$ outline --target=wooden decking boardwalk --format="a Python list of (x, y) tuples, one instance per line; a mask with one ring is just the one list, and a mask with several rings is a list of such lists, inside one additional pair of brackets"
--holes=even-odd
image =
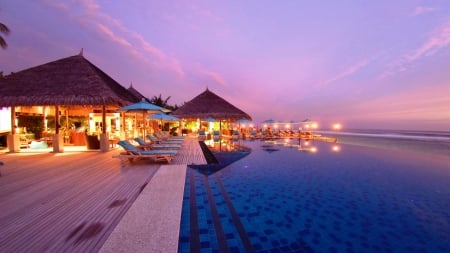
[[(111, 158), (121, 150), (117, 149), (106, 153), (93, 152), (37, 153), (0, 154), (0, 160), (6, 164), (0, 167), (1, 174), (0, 181), (0, 252), (97, 252), (144, 188), (151, 183), (151, 179), (161, 165), (144, 160), (126, 164), (122, 167), (119, 159)], [(182, 148), (173, 160), (171, 164), (182, 164), (205, 163), (204, 158), (196, 139), (186, 138)]]

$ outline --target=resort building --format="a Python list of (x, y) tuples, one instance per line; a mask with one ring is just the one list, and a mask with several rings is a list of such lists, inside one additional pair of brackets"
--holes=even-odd
[(90, 145), (88, 136), (93, 136), (94, 147), (103, 151), (108, 150), (111, 139), (125, 138), (127, 132), (143, 124), (137, 122), (137, 115), (126, 120), (125, 113), (118, 111), (120, 107), (140, 101), (145, 97), (131, 86), (128, 90), (86, 59), (81, 52), (77, 55), (61, 59), (4, 76), (0, 78), (0, 123), (0, 133), (3, 137), (7, 134), (7, 144), (10, 152), (18, 152), (21, 147), (29, 146), (32, 140), (37, 140), (35, 144), (53, 146), (54, 152), (62, 152), (65, 145)]

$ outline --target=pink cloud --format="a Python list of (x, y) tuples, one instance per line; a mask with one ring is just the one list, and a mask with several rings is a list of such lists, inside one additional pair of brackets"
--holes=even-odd
[(155, 47), (148, 42), (146, 40), (141, 34), (137, 33), (133, 33), (133, 37), (138, 40), (138, 41), (141, 45), (144, 51), (159, 58), (159, 59), (163, 60), (167, 57), (166, 56), (163, 51)]
[[(179, 77), (183, 77), (185, 74), (182, 66), (179, 60), (173, 57), (169, 56), (161, 50), (151, 44), (139, 33), (131, 31), (118, 20), (100, 11), (100, 6), (95, 0), (78, 0), (76, 2), (77, 6), (69, 7), (64, 4), (57, 4), (53, 2), (48, 2), (49, 5), (64, 11), (65, 15), (75, 20), (83, 27), (89, 28), (94, 27), (94, 32), (107, 38), (118, 45), (123, 47), (132, 57), (147, 64), (151, 64), (157, 68), (168, 69), (174, 72)], [(68, 10), (78, 8), (80, 9), (77, 15)], [(78, 15), (81, 11), (82, 15)]]
[(445, 84), (443, 85), (429, 86), (417, 88), (413, 90), (404, 91), (400, 94), (396, 94), (380, 97), (366, 102), (356, 106), (355, 112), (351, 113), (352, 117), (361, 119), (382, 120), (445, 120), (450, 121), (450, 97), (446, 94), (450, 94), (450, 86)]
[(412, 53), (406, 56), (405, 57), (407, 61), (413, 61), (423, 56), (429, 56), (434, 54), (440, 49), (446, 47), (450, 44), (450, 20), (434, 30), (431, 35), (426, 42), (422, 44), (419, 48)]
[(422, 15), (422, 14), (434, 11), (435, 9), (431, 7), (417, 6), (414, 10), (412, 14), (414, 16)]
[(106, 26), (102, 24), (98, 23), (97, 26), (98, 30), (102, 33), (106, 35), (108, 37), (113, 41), (123, 46), (131, 47), (131, 43), (129, 42), (124, 38), (115, 34), (111, 29)]
[(74, 2), (81, 4), (81, 6), (89, 11), (95, 11), (99, 8), (99, 4), (94, 0), (77, 0)]
[(65, 3), (57, 1), (45, 0), (44, 3), (48, 5), (58, 9), (67, 12), (65, 11), (69, 11), (69, 8)]
[(440, 50), (449, 46), (450, 44), (450, 21), (447, 21), (433, 30), (428, 38), (421, 46), (407, 54), (406, 54), (401, 57), (397, 61), (389, 63), (387, 66), (387, 70), (380, 75), (380, 79), (382, 79), (395, 74), (401, 72), (408, 70), (409, 64), (422, 58), (427, 56), (431, 56), (435, 54)]
[(133, 32), (132, 37), (137, 40), (138, 43), (143, 51), (149, 54), (153, 57), (156, 57), (156, 60), (152, 61), (155, 66), (161, 68), (169, 69), (176, 73), (180, 77), (184, 77), (185, 73), (181, 64), (179, 60), (173, 57), (169, 56), (161, 50), (151, 44), (139, 33)]
[(182, 66), (180, 62), (177, 58), (171, 57), (169, 59), (169, 66), (171, 66), (171, 69), (175, 71), (178, 75), (179, 77), (183, 77), (185, 74), (185, 73)]
[(347, 77), (350, 76), (358, 71), (363, 68), (371, 62), (373, 58), (367, 58), (369, 59), (364, 59), (349, 67), (344, 70), (343, 71), (332, 78), (329, 79), (323, 82), (322, 85), (325, 85)]
[(214, 82), (223, 86), (227, 86), (227, 84), (225, 80), (219, 73), (211, 71), (206, 71), (205, 74), (214, 81)]

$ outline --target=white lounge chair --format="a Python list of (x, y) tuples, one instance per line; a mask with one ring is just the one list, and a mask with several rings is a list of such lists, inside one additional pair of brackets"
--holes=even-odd
[(140, 149), (132, 144), (128, 141), (124, 140), (120, 140), (117, 144), (121, 146), (126, 151), (121, 153), (117, 156), (114, 156), (120, 158), (122, 162), (123, 163), (125, 159), (129, 159), (127, 160), (132, 161), (135, 159), (147, 159), (151, 158), (155, 161), (163, 161), (170, 162), (175, 155), (177, 154), (177, 150), (144, 150)]

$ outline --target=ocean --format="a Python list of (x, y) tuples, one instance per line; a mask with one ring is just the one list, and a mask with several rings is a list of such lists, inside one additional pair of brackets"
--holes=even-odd
[(425, 131), (391, 130), (372, 130), (350, 129), (352, 130), (332, 131), (317, 131), (316, 133), (326, 136), (337, 138), (337, 142), (341, 143), (379, 148), (427, 153), (431, 155), (441, 155), (450, 156), (450, 132), (440, 131)]

